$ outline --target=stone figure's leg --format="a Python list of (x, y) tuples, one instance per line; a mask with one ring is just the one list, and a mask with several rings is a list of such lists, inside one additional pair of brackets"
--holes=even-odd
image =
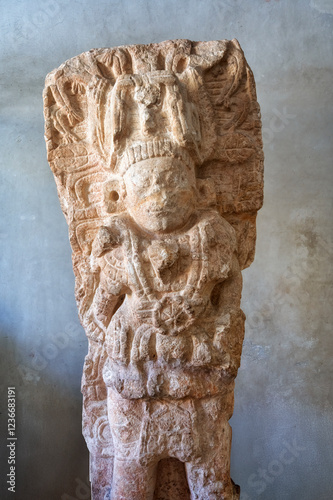
[(108, 416), (114, 444), (115, 451), (111, 498), (113, 500), (152, 500), (155, 488), (158, 459), (145, 448), (145, 437), (147, 433), (146, 426), (148, 422), (147, 415), (149, 412), (150, 403), (142, 400), (127, 400), (119, 396), (112, 389), (108, 389)]
[(114, 465), (111, 500), (152, 500), (153, 498), (156, 480), (157, 463), (158, 462), (146, 465), (141, 465), (137, 460), (124, 460), (115, 458)]
[(235, 486), (230, 477), (230, 459), (231, 437), (231, 428), (228, 422), (226, 421), (219, 425), (219, 432), (215, 434), (213, 425), (211, 437), (216, 439), (217, 443), (213, 446), (205, 446), (205, 451), (200, 459), (185, 464), (187, 477), (188, 482), (191, 494), (191, 500), (239, 500), (239, 488)]

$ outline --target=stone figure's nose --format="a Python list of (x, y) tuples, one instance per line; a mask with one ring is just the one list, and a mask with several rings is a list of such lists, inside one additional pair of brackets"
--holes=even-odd
[(162, 176), (158, 175), (154, 175), (153, 177), (152, 184), (152, 188), (153, 192), (158, 192), (162, 189), (164, 184), (164, 180), (163, 180)]

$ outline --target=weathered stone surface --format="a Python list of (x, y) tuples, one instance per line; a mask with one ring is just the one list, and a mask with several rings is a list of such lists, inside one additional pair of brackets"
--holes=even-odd
[(234, 381), (239, 366), (244, 332), (244, 315), (240, 308), (242, 282), (241, 271), (252, 262), (255, 248), (255, 217), (262, 203), (263, 165), (260, 116), (253, 77), (237, 41), (195, 42), (176, 40), (155, 44), (92, 50), (68, 61), (47, 76), (44, 97), (48, 159), (56, 180), (61, 205), (68, 223), (76, 282), (76, 295), (80, 318), (89, 339), (89, 352), (85, 361), (82, 386), (84, 400), (83, 430), (90, 452), (93, 499), (238, 499), (240, 490), (230, 480), (231, 429), (228, 422), (232, 414)]

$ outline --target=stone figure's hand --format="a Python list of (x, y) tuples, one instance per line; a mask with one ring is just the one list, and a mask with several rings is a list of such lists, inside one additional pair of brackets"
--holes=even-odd
[(119, 238), (117, 233), (115, 233), (109, 228), (103, 225), (99, 230), (95, 239), (92, 246), (92, 254), (96, 257), (100, 257), (104, 251), (110, 249), (119, 245)]
[(86, 319), (84, 327), (85, 327), (86, 333), (88, 338), (96, 342), (102, 342), (104, 341), (105, 335), (103, 330), (97, 323), (95, 319), (93, 314), (91, 312)]

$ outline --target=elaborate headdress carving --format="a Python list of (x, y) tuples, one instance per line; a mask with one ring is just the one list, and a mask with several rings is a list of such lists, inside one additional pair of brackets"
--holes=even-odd
[[(100, 184), (117, 187), (117, 170), (120, 165), (158, 155), (169, 155), (186, 150), (198, 168), (198, 178), (210, 178), (214, 181), (219, 210), (235, 227), (248, 226), (248, 241), (240, 242), (244, 268), (252, 262), (255, 239), (255, 214), (262, 204), (262, 167), (263, 161), (259, 107), (257, 103), (253, 77), (237, 41), (193, 42), (186, 40), (177, 40), (146, 46), (130, 46), (113, 49), (92, 50), (71, 59), (47, 76), (44, 97), (48, 159), (55, 175), (62, 200), (68, 199), (68, 205), (75, 208), (70, 217), (73, 250), (85, 250), (94, 231), (95, 221), (122, 209), (121, 201), (100, 198), (100, 193), (106, 194), (107, 189), (100, 189)], [(86, 222), (87, 235), (78, 219)], [(68, 216), (66, 205), (63, 200), (64, 214)], [(224, 181), (224, 177), (228, 177), (228, 185)]]

